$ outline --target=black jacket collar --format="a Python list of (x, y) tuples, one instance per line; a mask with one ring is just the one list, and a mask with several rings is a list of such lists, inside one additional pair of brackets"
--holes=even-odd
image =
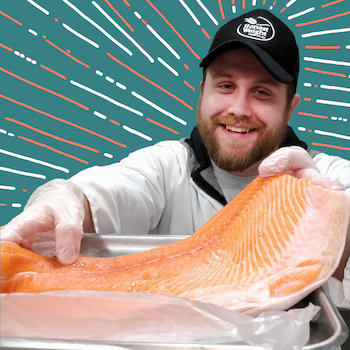
[[(201, 189), (224, 205), (227, 203), (222, 193), (206, 180), (204, 174), (209, 172), (212, 173), (211, 162), (209, 157), (207, 153), (207, 150), (202, 140), (197, 127), (196, 126), (193, 130), (189, 139), (185, 139), (185, 142), (189, 145), (193, 152), (196, 158), (196, 166), (191, 168), (191, 175), (193, 180)], [(307, 150), (308, 150), (307, 144), (299, 139), (294, 132), (292, 128), (288, 126), (284, 142), (279, 147), (295, 146), (299, 146)]]

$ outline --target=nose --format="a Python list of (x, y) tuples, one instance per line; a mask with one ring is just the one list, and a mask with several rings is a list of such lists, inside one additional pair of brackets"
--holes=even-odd
[(238, 118), (250, 118), (252, 114), (252, 108), (248, 93), (247, 93), (243, 91), (236, 91), (234, 94), (230, 95), (229, 99), (230, 97), (228, 108), (228, 113)]

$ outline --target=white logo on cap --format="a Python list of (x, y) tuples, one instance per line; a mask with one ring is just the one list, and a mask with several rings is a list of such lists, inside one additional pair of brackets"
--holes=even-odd
[[(264, 17), (258, 16), (257, 19), (252, 17), (245, 18), (245, 24), (240, 24), (237, 28), (237, 33), (244, 37), (261, 41), (268, 41), (273, 39), (275, 35), (275, 30), (271, 22)], [(260, 18), (260, 21), (256, 20)]]

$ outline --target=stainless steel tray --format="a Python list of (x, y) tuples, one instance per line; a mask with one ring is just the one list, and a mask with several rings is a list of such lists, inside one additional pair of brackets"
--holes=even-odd
[[(161, 350), (193, 349), (212, 350), (216, 349), (221, 350), (258, 350), (264, 348), (247, 345), (216, 345), (190, 344), (121, 342), (77, 341), (50, 339), (40, 339), (6, 338), (4, 337), (0, 339), (0, 345), (1, 349), (12, 349), (25, 350), (29, 349), (52, 350), (64, 349), (79, 350), (99, 349), (104, 350), (110, 349)], [(307, 350), (330, 350), (335, 349), (341, 345), (346, 339), (348, 335), (348, 330), (346, 325), (339, 312), (326, 293), (322, 288), (319, 288), (295, 306), (300, 307), (306, 306), (310, 302), (321, 307), (321, 311), (316, 320), (311, 322), (310, 327), (310, 338), (308, 344), (302, 349)], [(165, 236), (155, 235), (135, 236), (85, 234), (82, 242), (81, 255), (105, 257), (116, 256), (134, 253), (171, 243), (187, 237), (180, 235)]]

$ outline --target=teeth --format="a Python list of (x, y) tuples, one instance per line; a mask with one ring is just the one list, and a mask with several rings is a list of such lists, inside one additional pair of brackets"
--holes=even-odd
[(227, 125), (225, 125), (225, 126), (227, 130), (236, 132), (241, 133), (247, 133), (251, 130), (250, 129), (244, 128), (240, 128)]

